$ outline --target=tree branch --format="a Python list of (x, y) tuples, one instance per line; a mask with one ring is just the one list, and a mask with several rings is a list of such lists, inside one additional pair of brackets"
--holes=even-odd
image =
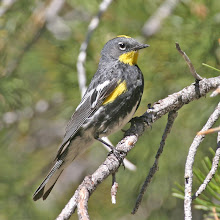
[(0, 8), (0, 17), (2, 17), (12, 6), (17, 0), (2, 0), (2, 2)]
[(112, 181), (111, 196), (112, 204), (116, 204), (116, 196), (118, 188), (118, 183), (116, 181), (116, 175), (114, 172), (112, 175)]
[[(196, 153), (199, 146), (204, 139), (205, 137), (205, 135), (196, 135), (189, 149), (189, 151), (186, 162), (185, 169), (185, 189), (184, 208), (185, 220), (191, 220), (192, 218), (192, 207), (191, 209), (192, 201), (192, 185), (193, 179), (192, 181), (193, 175), (193, 167), (195, 156)], [(205, 125), (203, 126), (202, 131), (204, 131), (210, 129), (220, 116), (220, 102), (214, 111), (209, 118)]]
[(217, 126), (219, 127), (209, 129), (207, 130), (198, 132), (197, 135), (205, 135), (213, 133), (218, 132), (220, 131), (220, 126)]
[(107, 9), (112, 2), (114, 0), (103, 0), (100, 5), (99, 8), (99, 10), (97, 14), (91, 21), (88, 27), (88, 28), (85, 41), (81, 44), (79, 56), (78, 54), (77, 64), (78, 80), (78, 81), (81, 93), (82, 97), (83, 96), (87, 88), (86, 87), (86, 72), (84, 66), (85, 60), (86, 62), (87, 51), (88, 45), (92, 35), (95, 29), (98, 27), (101, 17), (103, 14)]
[(214, 97), (220, 94), (220, 87), (218, 87), (210, 96), (210, 97)]
[(206, 177), (204, 181), (201, 185), (197, 191), (193, 196), (192, 198), (193, 200), (197, 198), (206, 188), (209, 182), (211, 181), (217, 170), (220, 158), (220, 132), (218, 132), (217, 141), (217, 147), (215, 155), (213, 159), (212, 166), (211, 170), (210, 171)]
[[(28, 20), (22, 28), (21, 32), (17, 35), (17, 40), (14, 45), (13, 43), (13, 48), (16, 48), (16, 50), (13, 50), (10, 60), (6, 63), (6, 67), (4, 68), (3, 75), (7, 75), (8, 76), (14, 73), (18, 67), (25, 54), (39, 38), (42, 33), (43, 33), (44, 29), (45, 26), (48, 21), (53, 19), (60, 11), (62, 8), (64, 4), (65, 0), (50, 0), (50, 1), (44, 4), (43, 6), (41, 5), (36, 9), (34, 11)], [(19, 46), (15, 44), (19, 42)]]
[(165, 0), (158, 8), (154, 13), (147, 21), (144, 25), (142, 29), (142, 32), (145, 37), (150, 37), (155, 34), (159, 31), (162, 25), (164, 20), (168, 17), (169, 17), (180, 1), (181, 0)]
[(192, 63), (189, 58), (186, 54), (186, 53), (181, 50), (179, 43), (176, 43), (176, 48), (178, 51), (183, 57), (189, 67), (191, 73), (196, 80), (201, 80), (203, 79), (196, 71)]
[(88, 213), (88, 205), (89, 193), (86, 187), (84, 185), (79, 191), (78, 206), (76, 207), (78, 207), (77, 211), (78, 209), (78, 216), (80, 220), (82, 219), (83, 220), (88, 220), (90, 219)]
[(135, 206), (132, 212), (132, 214), (135, 214), (137, 211), (142, 200), (144, 194), (154, 175), (158, 169), (158, 165), (160, 156), (162, 154), (165, 143), (167, 136), (170, 132), (173, 125), (174, 121), (176, 118), (178, 114), (178, 113), (174, 111), (170, 111), (172, 112), (169, 112), (168, 119), (165, 130), (164, 131), (164, 135), (163, 133), (162, 139), (160, 143), (160, 146), (155, 157), (155, 159), (154, 163), (149, 172), (142, 187), (137, 199), (136, 202)]
[[(152, 108), (147, 110), (148, 111), (138, 118), (134, 118), (131, 122), (131, 127), (125, 134), (124, 138), (117, 144), (116, 149), (120, 152), (122, 160), (133, 147), (134, 147), (138, 139), (148, 127), (152, 124), (157, 120), (167, 113), (173, 111), (177, 111), (186, 104), (196, 99), (198, 99), (206, 95), (210, 91), (216, 89), (220, 84), (220, 76), (214, 78), (204, 79), (198, 82), (194, 83), (180, 91), (169, 96), (159, 101), (152, 106)], [(79, 190), (85, 185), (90, 197), (91, 195), (99, 184), (110, 175), (118, 170), (120, 163), (116, 157), (111, 153), (106, 159), (99, 167), (91, 176), (85, 177), (84, 181), (82, 182), (75, 192), (73, 196), (57, 218), (59, 220), (65, 219), (69, 219), (75, 210), (78, 205), (79, 194)]]

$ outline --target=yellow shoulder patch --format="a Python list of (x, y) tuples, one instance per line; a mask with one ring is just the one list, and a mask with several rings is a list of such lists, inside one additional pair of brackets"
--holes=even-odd
[(103, 103), (103, 105), (105, 105), (112, 102), (120, 95), (126, 91), (127, 89), (126, 81), (124, 81), (118, 84), (118, 85), (113, 91), (105, 100)]
[(123, 54), (119, 56), (119, 61), (123, 63), (131, 65), (131, 66), (137, 64), (138, 55), (138, 51), (130, 51), (132, 52), (128, 52)]
[(131, 38), (130, 36), (124, 35), (119, 35), (116, 37), (118, 37)]

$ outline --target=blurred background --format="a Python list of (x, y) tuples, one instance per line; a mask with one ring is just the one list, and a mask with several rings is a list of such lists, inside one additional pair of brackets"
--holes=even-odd
[[(96, 143), (84, 154), (73, 163), (62, 175), (47, 200), (34, 202), (32, 198), (33, 193), (47, 173), (55, 156), (65, 131), (65, 126), (71, 115), (81, 99), (77, 75), (76, 64), (80, 46), (86, 37), (88, 26), (92, 18), (98, 13), (101, 0), (88, 1), (84, 0), (49, 0), (45, 1), (37, 0), (1, 0), (0, 5), (0, 187), (0, 220), (55, 219), (72, 195), (84, 176), (92, 173), (104, 160), (107, 153), (100, 143)], [(149, 43), (150, 47), (140, 52), (138, 64), (145, 76), (145, 88), (141, 104), (136, 114), (140, 116), (145, 112), (149, 103), (153, 103), (171, 94), (180, 90), (194, 82), (187, 65), (175, 48), (175, 42), (179, 42), (182, 49), (189, 56), (197, 71), (201, 76), (206, 78), (218, 76), (220, 73), (201, 65), (205, 63), (220, 69), (220, 7), (219, 0), (153, 0), (138, 0), (134, 1), (114, 0), (101, 18), (100, 24), (91, 37), (88, 48), (85, 66), (87, 77), (87, 86), (95, 72), (99, 61), (101, 49), (108, 40), (122, 34), (128, 35), (144, 43)], [(117, 179), (119, 186), (116, 205), (112, 205), (110, 195), (111, 177), (104, 181), (97, 189), (89, 201), (89, 213), (92, 219), (140, 220), (144, 219), (155, 220), (166, 220), (183, 219), (183, 200), (173, 197), (172, 190), (177, 182), (184, 186), (184, 169), (187, 152), (196, 132), (200, 130), (219, 101), (219, 97), (212, 98), (208, 96), (183, 107), (179, 112), (171, 133), (167, 140), (163, 154), (160, 159), (159, 170), (154, 177), (145, 195), (138, 213), (134, 217), (130, 214), (134, 205), (141, 186), (153, 162), (166, 124), (167, 116), (160, 119), (139, 140), (136, 146), (126, 157), (138, 167), (135, 172), (120, 168), (117, 174)], [(212, 156), (208, 147), (216, 148), (216, 134), (208, 136), (199, 149), (195, 163), (195, 167), (201, 167), (201, 161), (204, 156)], [(114, 145), (122, 138), (123, 133), (119, 132), (109, 137)], [(194, 210), (194, 219), (203, 219), (204, 211)], [(75, 213), (70, 219), (78, 219)], [(194, 191), (198, 188), (195, 184)]]

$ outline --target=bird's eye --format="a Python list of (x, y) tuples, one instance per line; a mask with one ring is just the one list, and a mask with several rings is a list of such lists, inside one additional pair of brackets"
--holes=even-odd
[(118, 43), (119, 47), (120, 50), (125, 50), (126, 49), (126, 45), (124, 43), (120, 42)]

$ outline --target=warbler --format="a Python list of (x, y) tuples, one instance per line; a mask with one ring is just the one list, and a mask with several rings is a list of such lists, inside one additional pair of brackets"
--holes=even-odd
[(65, 135), (58, 151), (52, 168), (49, 173), (35, 192), (33, 196), (33, 200), (37, 200), (41, 198), (46, 199), (50, 193), (56, 182), (63, 171), (78, 155), (82, 153), (96, 140), (97, 140), (107, 145), (101, 138), (109, 135), (119, 130), (127, 123), (128, 123), (139, 106), (143, 92), (144, 84), (144, 80), (143, 75), (140, 69), (137, 65), (138, 53), (139, 50), (147, 47), (150, 45), (140, 43), (128, 36), (122, 35), (108, 41), (104, 46), (101, 52), (101, 56), (97, 71), (93, 77), (80, 103), (76, 109), (67, 125)]

